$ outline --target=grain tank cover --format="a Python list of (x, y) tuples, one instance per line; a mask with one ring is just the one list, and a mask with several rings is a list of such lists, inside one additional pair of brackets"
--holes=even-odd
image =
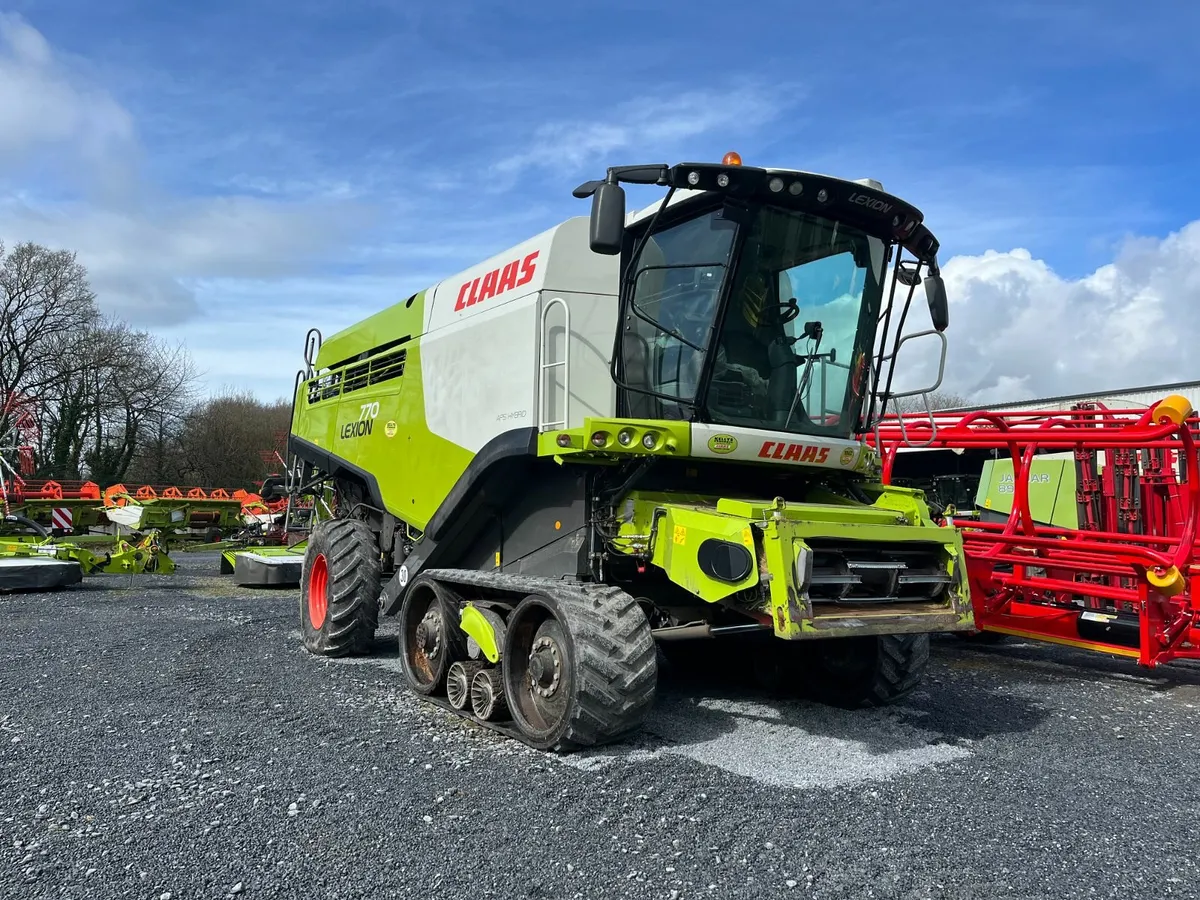
[(491, 257), (440, 282), (433, 290), (433, 301), (427, 305), (425, 329), (430, 332), (456, 324), (538, 291), (616, 295), (619, 276), (619, 260), (593, 253), (588, 246), (588, 217), (574, 217), (562, 223)]

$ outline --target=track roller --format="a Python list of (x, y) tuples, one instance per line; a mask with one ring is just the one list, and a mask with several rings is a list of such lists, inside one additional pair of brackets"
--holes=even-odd
[(480, 668), (474, 675), (471, 682), (470, 693), (471, 708), (475, 716), (483, 721), (492, 721), (505, 718), (507, 706), (503, 692), (503, 685), (500, 668)]
[[(408, 587), (400, 608), (400, 659), (409, 685), (427, 700), (540, 750), (562, 752), (619, 741), (638, 729), (654, 701), (658, 674), (656, 646), (645, 614), (634, 598), (620, 589), (603, 585), (575, 585), (544, 579), (455, 570), (438, 570), (418, 576)], [(492, 651), (487, 655), (477, 639), (469, 644), (461, 613), (470, 607), (487, 610), (489, 633), (480, 635)], [(480, 622), (467, 625), (478, 632)]]
[(472, 680), (477, 672), (483, 668), (483, 663), (458, 660), (452, 663), (448, 670), (446, 680), (446, 688), (447, 700), (455, 710), (465, 710), (471, 701)]

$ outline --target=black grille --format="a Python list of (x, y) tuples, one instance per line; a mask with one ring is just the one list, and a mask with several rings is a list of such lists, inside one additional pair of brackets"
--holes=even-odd
[(953, 579), (946, 568), (947, 554), (941, 544), (906, 544), (899, 547), (852, 543), (832, 544), (809, 542), (813, 552), (812, 571), (809, 595), (812, 602), (862, 603), (931, 601), (940, 597)]

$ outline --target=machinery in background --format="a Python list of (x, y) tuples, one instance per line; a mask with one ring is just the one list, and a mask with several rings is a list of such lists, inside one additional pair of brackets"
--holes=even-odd
[(1200, 659), (1200, 573), (1195, 562), (1200, 493), (1196, 451), (1197, 420), (1187, 398), (1170, 395), (1148, 409), (1111, 409), (1097, 403), (1082, 403), (1065, 410), (915, 414), (883, 417), (871, 438), (883, 455), (884, 480), (890, 479), (901, 458), (910, 477), (909, 460), (928, 450), (974, 455), (981, 470), (974, 510), (964, 517), (947, 507), (943, 521), (962, 530), (976, 624), (983, 635), (1015, 635), (1124, 656), (1150, 668), (1177, 659)]

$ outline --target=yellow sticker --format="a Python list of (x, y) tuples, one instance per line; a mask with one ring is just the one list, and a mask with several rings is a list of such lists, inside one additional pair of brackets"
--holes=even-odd
[(686, 526), (676, 525), (674, 527), (673, 539), (675, 544), (682, 545), (686, 544)]
[(734, 436), (725, 434), (719, 434), (712, 436), (708, 442), (708, 448), (714, 453), (723, 455), (734, 452), (739, 444)]
[(390, 438), (394, 437), (397, 431), (397, 423), (393, 420), (389, 420), (385, 425), (384, 430), (386, 437)]
[(854, 457), (854, 450), (851, 448), (845, 448), (842, 452), (840, 459), (842, 467), (850, 465)]

